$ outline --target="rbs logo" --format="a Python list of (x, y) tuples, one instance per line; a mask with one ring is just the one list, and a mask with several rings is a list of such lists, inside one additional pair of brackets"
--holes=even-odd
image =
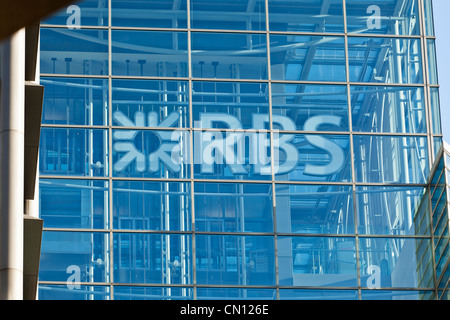
[[(241, 122), (233, 115), (221, 113), (201, 113), (199, 122), (195, 122), (195, 128), (213, 128), (217, 123), (229, 129), (223, 132), (209, 129), (189, 131), (185, 130), (159, 130), (155, 132), (159, 142), (159, 147), (155, 150), (145, 152), (143, 147), (136, 147), (135, 140), (140, 131), (131, 129), (116, 130), (113, 135), (114, 142), (113, 147), (115, 152), (122, 155), (114, 164), (114, 171), (121, 172), (135, 163), (134, 169), (139, 173), (150, 172), (159, 172), (161, 164), (174, 173), (180, 172), (183, 164), (192, 164), (199, 165), (202, 174), (215, 173), (215, 165), (225, 165), (233, 175), (246, 175), (250, 172), (261, 175), (286, 174), (297, 168), (300, 160), (299, 150), (294, 144), (295, 135), (290, 133), (280, 133), (278, 129), (273, 131), (271, 136), (267, 130), (243, 130)], [(320, 135), (313, 134), (305, 136), (306, 141), (313, 147), (328, 153), (328, 163), (319, 165), (306, 162), (303, 174), (314, 176), (326, 176), (339, 172), (344, 163), (345, 155), (340, 145)], [(128, 127), (175, 128), (179, 120), (179, 114), (174, 112), (170, 114), (159, 124), (157, 112), (144, 113), (140, 111), (135, 113), (133, 120), (120, 111), (116, 111), (113, 115), (114, 119), (119, 125)], [(304, 131), (317, 131), (322, 124), (340, 126), (342, 118), (338, 116), (327, 115), (310, 117), (304, 124)], [(283, 131), (296, 131), (296, 126), (292, 119), (283, 115), (273, 115), (273, 123)], [(252, 114), (252, 128), (265, 128), (269, 123), (269, 116), (265, 114)]]

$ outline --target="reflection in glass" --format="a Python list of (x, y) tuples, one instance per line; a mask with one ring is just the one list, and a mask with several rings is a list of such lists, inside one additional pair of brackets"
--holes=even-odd
[(426, 117), (425, 100), (423, 88), (407, 87), (353, 86), (351, 88), (351, 95), (353, 119), (353, 130), (363, 132), (415, 133), (427, 133)]
[(278, 236), (278, 245), (279, 279), (280, 285), (287, 286), (336, 287), (352, 287), (357, 286), (355, 238), (349, 238), (302, 237), (284, 237)]
[[(246, 129), (266, 129), (266, 123), (259, 127), (254, 117), (259, 114), (264, 114), (269, 115), (268, 96), (268, 84), (258, 83), (226, 82), (193, 82), (193, 113), (194, 127), (199, 128)], [(208, 120), (213, 116), (215, 120)]]
[(119, 80), (114, 79), (112, 82), (112, 101), (113, 125), (121, 126), (164, 127), (189, 127), (188, 85), (185, 81), (129, 80)]
[(375, 136), (355, 136), (354, 137), (355, 165), (355, 173), (358, 182), (381, 183), (426, 183), (429, 172), (428, 146), (426, 137)]
[(191, 16), (191, 27), (195, 29), (218, 29), (258, 31), (262, 31), (266, 29), (265, 12), (265, 0), (229, 0), (225, 1), (217, 0), (190, 0), (191, 8), (190, 14)]
[(43, 219), (45, 228), (73, 228), (96, 229), (108, 229), (109, 216), (109, 195), (108, 182), (102, 181), (53, 179), (40, 179), (40, 217)]
[(313, 300), (317, 301), (322, 300), (358, 300), (358, 290), (323, 290), (301, 289), (280, 289), (280, 300)]
[(424, 5), (424, 10), (426, 33), (427, 36), (433, 36), (435, 35), (434, 26), (433, 9), (432, 0), (425, 0), (423, 1)]
[(403, 301), (412, 300), (434, 300), (434, 291), (410, 291), (394, 290), (390, 291), (386, 290), (362, 290), (361, 295), (362, 300), (381, 300), (385, 301), (390, 300), (399, 300)]
[(118, 283), (173, 284), (190, 284), (192, 273), (191, 248), (191, 240), (189, 235), (152, 234), (142, 233), (116, 233), (114, 237), (114, 281)]
[(276, 300), (276, 289), (263, 289), (241, 288), (197, 288), (197, 299), (200, 300)]
[(114, 30), (112, 33), (112, 75), (131, 76), (179, 77), (185, 77), (188, 75), (187, 32), (168, 32), (146, 31), (134, 31)]
[(353, 199), (352, 188), (344, 186), (308, 185), (284, 185), (276, 184), (277, 224), (278, 232), (283, 233), (334, 234), (353, 234), (355, 231), (354, 226)]
[(208, 33), (194, 32), (192, 35), (192, 73), (193, 77), (205, 78), (246, 79), (267, 79), (267, 59), (266, 34), (249, 34), (227, 33)]
[(307, 32), (344, 32), (342, 0), (269, 0), (269, 11), (270, 31), (276, 31)]
[(274, 240), (272, 236), (247, 236), (225, 235), (196, 235), (196, 275), (198, 284), (235, 285), (275, 285)]
[(431, 245), (428, 239), (387, 238), (386, 238), (359, 238), (359, 254), (361, 261), (361, 283), (362, 287), (371, 288), (416, 288), (420, 287), (425, 288), (433, 287), (429, 282), (432, 278), (432, 273), (426, 270), (430, 267), (431, 259)]
[(110, 286), (89, 286), (81, 285), (76, 288), (68, 288), (67, 285), (58, 285), (40, 284), (38, 288), (38, 292), (39, 300), (66, 300), (73, 301), (80, 300), (78, 301), (97, 300), (110, 300)]
[[(328, 85), (313, 85), (291, 84), (286, 84), (272, 83), (272, 111), (274, 115), (274, 122), (278, 115), (286, 116), (296, 124), (295, 129), (309, 131), (308, 125), (315, 119), (322, 119), (323, 123), (314, 129), (318, 131), (349, 131), (348, 118), (348, 111), (347, 90), (346, 86)], [(339, 117), (341, 120), (339, 126), (327, 123), (324, 120), (330, 117)], [(278, 128), (277, 123), (274, 123), (274, 129), (278, 129), (283, 130), (283, 128)]]
[(271, 185), (259, 184), (233, 184), (195, 183), (195, 223), (197, 231), (220, 232), (273, 232), (273, 214), (272, 191)]
[[(47, 231), (43, 233), (41, 255), (39, 271), (39, 280), (45, 281), (80, 282), (99, 282), (103, 283), (109, 281), (109, 272), (108, 268), (109, 260), (109, 233), (93, 232), (65, 232)], [(75, 276), (68, 279), (71, 275)]]
[(430, 84), (438, 84), (438, 77), (437, 60), (436, 51), (435, 40), (431, 39), (427, 39), (427, 47), (428, 69), (428, 80)]
[(428, 195), (423, 188), (387, 187), (357, 187), (356, 192), (359, 232), (362, 234), (378, 234), (401, 235), (430, 235), (429, 218)]
[(390, 83), (413, 84), (418, 84), (423, 83), (423, 76), (420, 39), (390, 38), (384, 38), (378, 37), (374, 38), (356, 37), (349, 37), (348, 40), (350, 81), (357, 82)]
[[(433, 134), (441, 134), (442, 132), (441, 115), (440, 104), (439, 89), (437, 88), (430, 88), (430, 96), (431, 114), (432, 130)], [(437, 149), (436, 152), (438, 151)]]
[(114, 286), (114, 300), (187, 300), (185, 299), (193, 300), (193, 293), (191, 288), (177, 287), (148, 287)]
[(270, 39), (271, 69), (271, 75), (273, 80), (312, 81), (346, 81), (345, 54), (344, 37), (316, 36), (294, 35), (271, 35)]
[(113, 218), (114, 228), (118, 229), (135, 230), (153, 230), (176, 231), (186, 231), (190, 230), (191, 209), (190, 208), (190, 183), (185, 183), (165, 182), (165, 183), (145, 181), (113, 181)]
[(418, 4), (418, 0), (372, 0), (369, 2), (358, 0), (346, 0), (347, 27), (348, 33), (367, 33), (397, 35), (420, 35), (420, 25)]
[(312, 134), (288, 134), (280, 133), (278, 146), (275, 152), (275, 172), (277, 181), (318, 181), (349, 182), (353, 179), (351, 177), (350, 146), (349, 136), (345, 135), (332, 135), (324, 134), (320, 135)]
[(108, 121), (108, 80), (94, 79), (53, 78), (41, 78), (40, 83), (45, 86), (45, 91), (43, 109), (42, 124), (48, 124), (79, 125), (107, 125)]
[(50, 16), (44, 18), (40, 23), (44, 25), (50, 24), (51, 25), (65, 25), (72, 28), (83, 26), (108, 26), (108, 1), (100, 0), (84, 0), (82, 1), (78, 1), (70, 5), (64, 7)]
[(40, 173), (46, 175), (86, 176), (95, 177), (108, 176), (108, 153), (107, 149), (108, 143), (108, 130), (92, 129), (56, 128), (42, 128), (41, 132), (40, 147)]
[(40, 28), (40, 72), (50, 74), (100, 75), (108, 75), (108, 32), (100, 30), (79, 30), (63, 28), (58, 29)]
[(171, 0), (145, 1), (115, 0), (111, 0), (112, 22), (112, 26), (131, 27), (174, 28), (187, 28), (187, 15), (186, 0), (175, 1)]

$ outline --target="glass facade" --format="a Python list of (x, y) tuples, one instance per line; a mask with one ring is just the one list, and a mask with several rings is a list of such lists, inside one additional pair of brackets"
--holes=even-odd
[(429, 176), (442, 142), (430, 0), (144, 0), (84, 0), (41, 22), (41, 81), (45, 88), (40, 154), (40, 215), (45, 220), (38, 291), (40, 299), (254, 299), (332, 299), (355, 300), (380, 299), (448, 299), (448, 260), (438, 258), (448, 256), (448, 216), (445, 203), (430, 188)]

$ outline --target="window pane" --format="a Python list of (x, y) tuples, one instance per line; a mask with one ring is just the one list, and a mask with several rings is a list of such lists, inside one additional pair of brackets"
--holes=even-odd
[(90, 130), (83, 129), (63, 128), (42, 128), (41, 132), (40, 147), (40, 173), (44, 175), (56, 175), (100, 177), (108, 175), (108, 154), (107, 150), (108, 140), (108, 134), (107, 130), (94, 129)]
[(300, 237), (284, 237), (278, 236), (278, 243), (279, 278), (280, 285), (285, 286), (337, 287), (357, 287), (356, 262), (355, 239), (351, 238)]
[(427, 46), (428, 66), (428, 80), (430, 84), (438, 84), (438, 77), (437, 60), (436, 51), (435, 40), (429, 39), (427, 39)]
[(317, 301), (322, 300), (358, 300), (358, 290), (322, 290), (300, 289), (280, 289), (280, 300), (315, 300)]
[(135, 27), (171, 28), (187, 28), (187, 19), (186, 0), (175, 1), (171, 0), (145, 1), (133, 0), (111, 0), (112, 14), (112, 26)]
[(404, 35), (420, 35), (420, 25), (418, 5), (418, 0), (376, 0), (368, 2), (357, 0), (346, 0), (347, 26), (348, 33), (372, 33), (381, 34)]
[(267, 79), (267, 59), (266, 34), (248, 34), (226, 33), (206, 33), (194, 32), (192, 35), (192, 77), (207, 78), (246, 79)]
[(114, 300), (180, 300), (193, 300), (193, 293), (191, 288), (175, 287), (140, 287), (118, 286), (114, 286)]
[(283, 31), (306, 32), (344, 32), (343, 15), (342, 0), (333, 0), (329, 1), (323, 0), (269, 0), (269, 18), (271, 31)]
[(74, 288), (69, 288), (68, 286), (60, 285), (39, 284), (38, 291), (39, 300), (50, 300), (54, 301), (59, 300), (79, 301), (98, 300), (110, 300), (110, 290), (109, 286), (89, 286), (81, 285)]
[(113, 186), (113, 216), (114, 228), (119, 229), (146, 230), (183, 231), (190, 231), (190, 219), (191, 221), (190, 204), (191, 199), (190, 192), (190, 183), (161, 182), (127, 181), (114, 181)]
[(368, 87), (356, 86), (351, 86), (351, 95), (353, 119), (353, 130), (361, 132), (414, 133), (427, 133), (425, 100), (423, 88), (403, 87), (388, 87), (372, 86)]
[(200, 300), (259, 300), (276, 300), (276, 289), (252, 289), (230, 288), (197, 288), (197, 299)]
[(273, 237), (267, 236), (242, 236), (228, 235), (224, 236), (212, 235), (196, 235), (196, 261), (197, 283), (202, 284), (231, 285), (275, 285), (274, 241)]
[(145, 31), (132, 31), (114, 30), (112, 34), (112, 71), (114, 75), (129, 76), (181, 77), (187, 77), (188, 74), (187, 33), (183, 32), (167, 32)]
[(343, 37), (293, 35), (270, 35), (271, 45), (270, 51), (271, 55), (271, 74), (273, 80), (312, 81), (346, 81), (345, 54), (344, 41)]
[(193, 82), (193, 113), (194, 127), (199, 128), (246, 129), (266, 129), (265, 123), (259, 125), (256, 120), (259, 115), (269, 115), (268, 94), (268, 88), (267, 84), (259, 83), (220, 82)]
[(73, 3), (73, 5), (67, 5), (60, 10), (51, 14), (50, 16), (44, 18), (41, 22), (41, 24), (61, 25), (65, 25), (72, 28), (83, 26), (108, 26), (108, 1), (100, 0), (84, 0)]
[(189, 235), (148, 234), (142, 233), (131, 234), (125, 233), (114, 234), (114, 281), (119, 283), (174, 284), (189, 284), (191, 281), (192, 269), (191, 258), (191, 239)]
[(190, 173), (189, 167), (190, 159), (188, 153), (188, 137), (187, 132), (166, 130), (157, 131), (153, 130), (141, 130), (115, 129), (113, 133), (112, 141), (113, 145), (113, 174), (117, 177), (134, 177), (157, 178), (184, 178), (189, 177)]
[(69, 288), (74, 288), (79, 282), (109, 282), (109, 271), (106, 267), (109, 261), (109, 235), (105, 233), (75, 232), (59, 232), (47, 231), (43, 233), (39, 276), (39, 280), (44, 281), (58, 281), (67, 282)]
[(109, 212), (109, 195), (108, 182), (100, 181), (78, 180), (40, 179), (40, 188), (39, 192), (40, 200), (40, 217), (43, 219), (45, 228), (74, 228), (97, 229), (108, 228)]
[(428, 147), (426, 137), (410, 137), (388, 136), (354, 136), (355, 164), (356, 177), (358, 182), (381, 183), (426, 183), (429, 172), (428, 159)]
[(225, 1), (215, 0), (191, 0), (191, 27), (197, 29), (220, 29), (258, 31), (266, 29), (265, 12), (265, 0), (229, 0)]
[(220, 232), (273, 232), (273, 214), (272, 191), (271, 185), (259, 184), (233, 184), (195, 183), (195, 223), (197, 231)]
[(277, 221), (278, 232), (283, 233), (331, 234), (353, 234), (355, 231), (354, 227), (353, 198), (352, 188), (343, 186), (307, 185), (282, 185), (278, 184), (276, 187)]
[[(311, 129), (310, 125), (317, 121), (321, 122), (320, 126), (313, 128), (313, 131), (349, 131), (348, 118), (348, 111), (347, 90), (346, 86), (286, 84), (272, 83), (272, 97), (274, 121), (281, 116), (286, 117), (297, 125), (293, 129), (309, 131)], [(335, 125), (328, 123), (330, 118), (340, 125)], [(275, 122), (274, 128), (277, 129)]]
[(108, 75), (108, 32), (100, 30), (73, 30), (65, 28), (57, 29), (41, 28), (40, 33), (40, 69), (41, 73), (56, 74), (96, 75)]
[[(441, 134), (442, 130), (440, 104), (439, 89), (437, 88), (430, 88), (430, 93), (431, 115), (431, 120), (433, 128), (433, 134)], [(436, 152), (438, 151), (437, 149)]]
[(39, 82), (45, 86), (45, 91), (43, 109), (42, 124), (48, 124), (79, 125), (107, 125), (108, 121), (108, 80), (59, 78), (47, 78), (43, 77)]
[(383, 290), (362, 290), (361, 296), (363, 300), (385, 300), (383, 301), (392, 300), (400, 300), (404, 301), (409, 300), (416, 300), (420, 301), (427, 300), (435, 300), (434, 292), (430, 291), (402, 291), (397, 290), (393, 291)]
[(421, 55), (420, 39), (389, 38), (382, 38), (348, 37), (349, 53), (349, 63), (350, 81), (355, 82), (390, 83), (415, 84), (423, 83), (423, 75)]
[(188, 83), (183, 81), (164, 81), (142, 80), (113, 80), (112, 87), (113, 125), (122, 126), (153, 127), (189, 127), (189, 102)]
[(383, 187), (357, 187), (356, 192), (357, 196), (358, 224), (360, 233), (365, 234), (413, 235), (429, 235), (430, 230), (429, 223), (428, 195), (423, 188)]
[(321, 181), (344, 182), (351, 182), (350, 147), (349, 137), (345, 135), (286, 134), (280, 134), (277, 143), (277, 150), (274, 151), (276, 180), (281, 181)]
[(428, 36), (435, 36), (434, 27), (433, 9), (432, 0), (425, 0), (423, 1), (424, 5), (424, 13), (425, 17), (426, 35)]
[[(399, 288), (417, 288), (420, 284), (423, 288), (422, 279), (430, 276), (431, 268), (426, 269), (424, 274), (421, 273), (421, 265), (428, 265), (431, 258), (431, 248), (429, 240), (425, 239), (377, 238), (360, 238), (359, 244), (361, 263), (361, 286), (368, 288), (388, 288), (392, 287)], [(427, 284), (425, 281), (425, 288)]]

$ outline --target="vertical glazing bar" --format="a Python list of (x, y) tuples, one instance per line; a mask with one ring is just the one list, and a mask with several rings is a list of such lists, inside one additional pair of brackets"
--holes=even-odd
[(108, 149), (107, 151), (109, 164), (108, 167), (108, 178), (109, 200), (109, 204), (108, 208), (109, 214), (109, 223), (108, 227), (109, 233), (109, 261), (108, 265), (109, 267), (106, 272), (110, 277), (106, 279), (110, 284), (110, 299), (114, 301), (114, 285), (113, 287), (114, 279), (114, 253), (113, 249), (114, 244), (113, 221), (113, 182), (112, 175), (113, 177), (112, 136), (112, 88), (112, 29), (112, 0), (108, 0), (108, 85), (109, 89), (108, 98), (109, 109), (108, 116), (108, 123), (106, 124), (108, 128)]

